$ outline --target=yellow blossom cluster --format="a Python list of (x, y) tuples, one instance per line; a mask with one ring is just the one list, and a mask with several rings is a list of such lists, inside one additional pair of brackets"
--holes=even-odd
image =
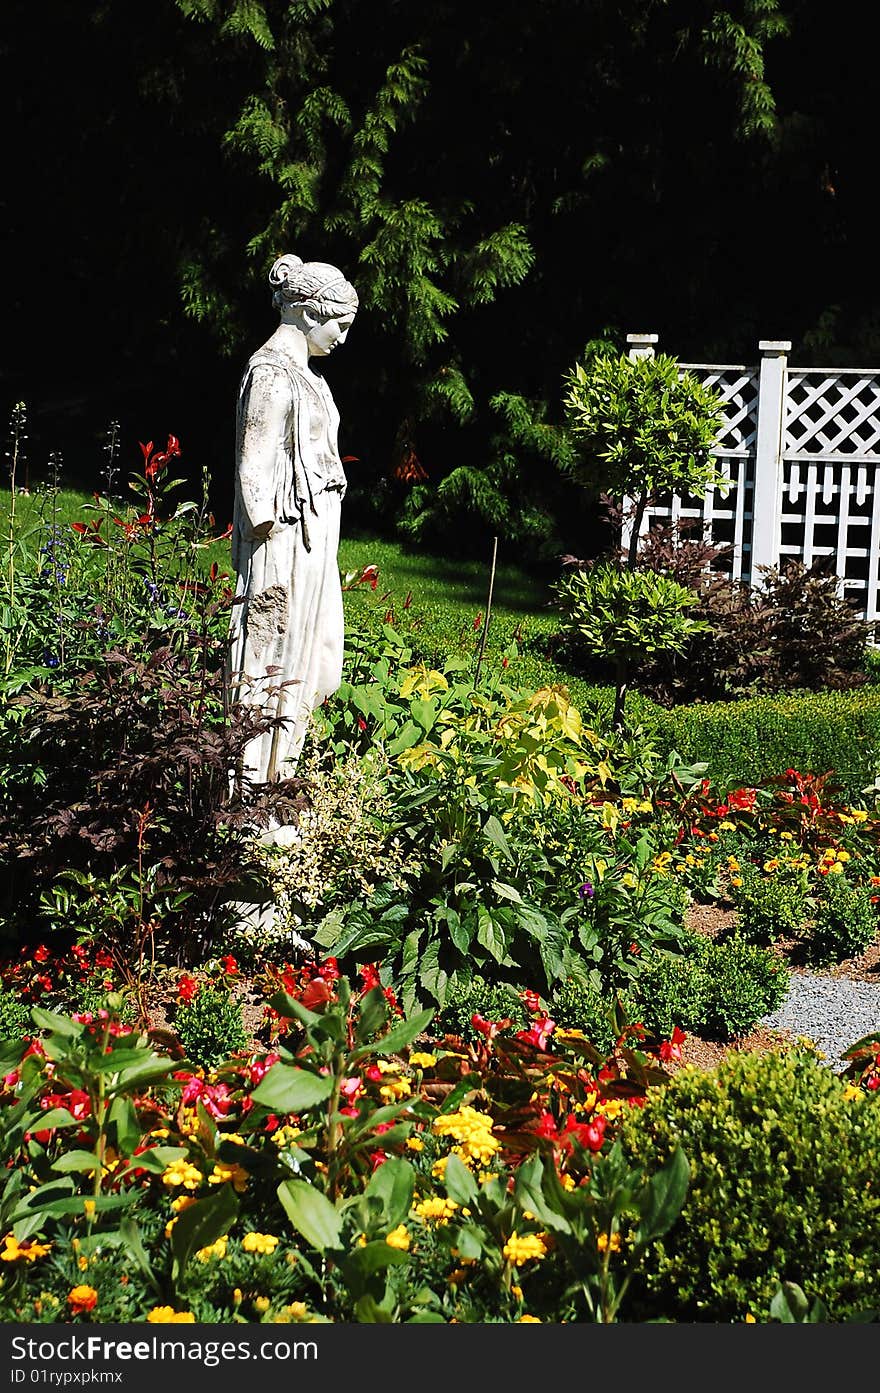
[(42, 1244), (32, 1240), (26, 1240), (19, 1242), (11, 1232), (3, 1238), (4, 1248), (0, 1256), (0, 1260), (7, 1262), (22, 1260), (29, 1263), (48, 1254), (52, 1245), (47, 1243)]
[(162, 1174), (162, 1183), (169, 1188), (175, 1188), (182, 1187), (188, 1190), (197, 1190), (203, 1181), (202, 1172), (194, 1165), (184, 1160), (178, 1160), (170, 1164)]
[(148, 1313), (146, 1318), (149, 1323), (195, 1323), (195, 1317), (193, 1313), (188, 1311), (175, 1311), (171, 1306), (156, 1306)]
[(223, 1235), (213, 1243), (197, 1250), (196, 1255), (197, 1259), (202, 1263), (206, 1263), (214, 1258), (221, 1259), (225, 1258), (227, 1249), (228, 1239), (228, 1235)]
[(410, 1236), (404, 1224), (401, 1224), (387, 1235), (385, 1240), (387, 1245), (393, 1248), (404, 1252), (409, 1250), (410, 1244)]
[(421, 1201), (414, 1206), (413, 1212), (419, 1219), (429, 1222), (445, 1223), (453, 1217), (458, 1207), (455, 1201), (441, 1196), (431, 1196)]
[(543, 1258), (548, 1251), (546, 1234), (525, 1234), (521, 1236), (514, 1230), (502, 1249), (502, 1254), (506, 1261), (515, 1266), (520, 1266), (531, 1260)]
[(209, 1184), (220, 1184), (231, 1181), (236, 1192), (243, 1193), (246, 1189), (248, 1181), (248, 1173), (245, 1168), (235, 1163), (227, 1163), (217, 1160), (208, 1178)]
[(492, 1120), (489, 1115), (481, 1113), (468, 1105), (464, 1105), (457, 1112), (439, 1117), (432, 1126), (436, 1135), (453, 1137), (457, 1144), (452, 1150), (466, 1163), (476, 1162), (485, 1168), (500, 1149), (500, 1144), (492, 1134)]
[(277, 1236), (255, 1232), (249, 1232), (242, 1238), (242, 1246), (245, 1252), (264, 1255), (272, 1255), (280, 1240)]

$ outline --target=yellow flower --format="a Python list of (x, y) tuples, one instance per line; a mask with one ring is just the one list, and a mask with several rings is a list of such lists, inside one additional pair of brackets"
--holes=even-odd
[(171, 1204), (171, 1209), (177, 1214), (194, 1204), (198, 1202), (194, 1195), (181, 1195), (174, 1199)]
[(741, 869), (740, 864), (735, 856), (731, 855), (727, 859), (728, 867), (733, 871), (737, 871)]
[(242, 1238), (242, 1247), (247, 1252), (267, 1255), (272, 1253), (280, 1241), (277, 1236), (253, 1232), (249, 1232)]
[(264, 1314), (270, 1308), (270, 1301), (268, 1297), (263, 1296), (259, 1296), (254, 1298), (253, 1304), (256, 1311), (260, 1314)]
[(463, 1160), (473, 1160), (486, 1167), (500, 1148), (500, 1144), (492, 1134), (492, 1118), (465, 1104), (455, 1113), (441, 1116), (433, 1123), (433, 1131), (439, 1135), (452, 1136), (459, 1145), (456, 1150)]
[(308, 1310), (306, 1304), (300, 1301), (295, 1301), (283, 1308), (283, 1314), (293, 1321), (301, 1321), (308, 1319)]
[(188, 1190), (198, 1189), (203, 1180), (202, 1173), (197, 1167), (186, 1161), (175, 1161), (167, 1167), (162, 1176), (162, 1183), (169, 1188), (183, 1187)]
[(851, 1101), (863, 1098), (864, 1096), (861, 1089), (854, 1084), (848, 1083), (845, 1087), (843, 1091), (842, 1097), (844, 1101)]
[(416, 1068), (426, 1069), (434, 1066), (437, 1061), (436, 1056), (425, 1052), (417, 1051), (410, 1054), (409, 1059), (410, 1065)]
[(28, 1262), (32, 1262), (45, 1255), (50, 1251), (52, 1244), (43, 1244), (30, 1240), (26, 1240), (21, 1243), (10, 1233), (4, 1237), (4, 1250), (0, 1255), (0, 1259), (7, 1262), (22, 1260)]
[(245, 1168), (236, 1163), (225, 1163), (218, 1160), (208, 1178), (209, 1184), (220, 1184), (231, 1181), (236, 1192), (241, 1194), (246, 1190), (248, 1182), (248, 1173)]
[(835, 863), (830, 866), (830, 874), (842, 874), (844, 870), (844, 865), (839, 861), (835, 861)]
[(94, 1200), (86, 1198), (83, 1202), (83, 1209), (86, 1218), (90, 1221), (94, 1218), (96, 1211), (96, 1204)]
[(73, 1287), (66, 1299), (73, 1314), (84, 1314), (92, 1311), (98, 1302), (98, 1293), (96, 1289), (88, 1285), (80, 1285)]
[(385, 1240), (387, 1245), (393, 1248), (404, 1252), (409, 1250), (410, 1244), (410, 1236), (405, 1226), (401, 1223), (398, 1227), (387, 1235)]
[(744, 1323), (756, 1323), (756, 1317), (750, 1313), (747, 1313), (744, 1319)]
[(503, 1258), (515, 1266), (520, 1266), (533, 1259), (543, 1258), (547, 1252), (546, 1235), (538, 1235), (528, 1234), (521, 1236), (514, 1230), (502, 1250)]
[(736, 826), (735, 822), (729, 820), (726, 820), (719, 822), (718, 827), (720, 831), (736, 830)]
[(280, 1149), (294, 1143), (301, 1134), (300, 1130), (289, 1125), (284, 1125), (271, 1134), (271, 1139), (274, 1145)]
[(399, 1077), (388, 1081), (379, 1088), (379, 1094), (385, 1103), (391, 1104), (410, 1094), (412, 1090), (408, 1080)]
[(842, 849), (837, 851), (837, 862), (846, 862), (851, 859), (850, 854), (846, 850)]
[(857, 823), (861, 823), (866, 821), (868, 817), (867, 811), (853, 808), (850, 808), (849, 811), (853, 819)]
[(519, 1317), (517, 1323), (541, 1323), (541, 1319), (529, 1314), (524, 1314)]
[(597, 1236), (597, 1247), (600, 1252), (604, 1252), (610, 1250), (612, 1253), (620, 1251), (621, 1245), (621, 1241), (619, 1233), (615, 1232), (610, 1235), (606, 1232), (600, 1232)]
[(731, 876), (731, 885), (737, 887), (741, 886), (743, 882), (741, 877), (737, 876)]
[(779, 860), (775, 858), (772, 858), (763, 864), (763, 868), (765, 872), (773, 872), (777, 870), (780, 864)]
[(407, 1148), (415, 1152), (421, 1152), (424, 1148), (424, 1142), (418, 1137), (412, 1136), (407, 1139), (406, 1144)]
[(574, 1178), (566, 1172), (559, 1176), (560, 1182), (564, 1189), (568, 1191), (573, 1190), (576, 1186)]
[(523, 1292), (521, 1287), (517, 1284), (511, 1284), (511, 1293), (517, 1301), (522, 1301), (523, 1297)]
[(418, 1203), (414, 1208), (413, 1212), (420, 1219), (427, 1221), (435, 1221), (439, 1223), (445, 1223), (453, 1216), (458, 1206), (454, 1200), (440, 1196), (432, 1196)]
[(223, 1235), (213, 1243), (196, 1251), (196, 1258), (203, 1263), (206, 1263), (213, 1258), (223, 1259), (226, 1255), (228, 1240), (228, 1235)]
[(156, 1306), (148, 1313), (146, 1318), (149, 1323), (195, 1323), (195, 1317), (193, 1313), (188, 1311), (175, 1311), (171, 1306)]
[(783, 831), (780, 835), (780, 839), (785, 841), (789, 841), (793, 840), (793, 834), (788, 831)]

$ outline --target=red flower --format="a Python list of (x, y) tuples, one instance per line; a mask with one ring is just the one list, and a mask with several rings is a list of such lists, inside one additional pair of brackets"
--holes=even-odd
[(363, 990), (365, 993), (374, 988), (380, 986), (380, 979), (376, 964), (363, 964), (358, 969), (363, 985)]
[(499, 1022), (492, 1022), (478, 1013), (474, 1013), (471, 1018), (471, 1024), (473, 1028), (485, 1037), (487, 1041), (491, 1041), (498, 1034), (501, 1029), (510, 1024), (509, 1018)]
[(474, 632), (477, 632), (481, 628), (483, 621), (483, 616), (481, 611), (474, 618), (472, 626)]
[(541, 1009), (540, 999), (537, 993), (530, 990), (525, 990), (521, 995), (523, 1001), (528, 1011), (533, 1014), (539, 1013)]
[(185, 1003), (191, 1002), (199, 990), (199, 984), (191, 976), (184, 975), (178, 980), (177, 989), (179, 1000)]
[(378, 582), (379, 573), (379, 569), (378, 565), (372, 564), (363, 568), (361, 573), (354, 583), (356, 584), (368, 583), (372, 590), (376, 590)]
[(51, 955), (50, 950), (44, 944), (40, 944), (33, 953), (33, 961), (40, 963), (45, 962)]
[(227, 955), (220, 960), (224, 973), (231, 975), (237, 974), (239, 970), (236, 960), (233, 955)]
[(676, 1026), (673, 1031), (671, 1039), (660, 1044), (658, 1052), (660, 1059), (664, 1061), (674, 1060), (679, 1061), (683, 1060), (681, 1046), (686, 1037), (684, 1032)]
[(754, 809), (756, 798), (756, 790), (753, 788), (745, 788), (734, 791), (728, 795), (728, 803), (731, 808), (741, 811), (750, 811)]
[(331, 987), (326, 980), (318, 978), (306, 986), (301, 995), (300, 1000), (303, 1006), (309, 1010), (316, 1010), (330, 1001), (333, 995)]
[(597, 1153), (603, 1145), (606, 1126), (606, 1119), (600, 1115), (585, 1123), (579, 1123), (571, 1115), (567, 1118), (559, 1140), (562, 1147), (568, 1151), (574, 1150), (571, 1142), (575, 1141), (585, 1149)]
[(334, 981), (339, 979), (340, 973), (337, 959), (331, 956), (325, 959), (317, 970), (316, 976), (325, 981)]
[(531, 1028), (527, 1031), (520, 1031), (516, 1033), (516, 1038), (541, 1050), (545, 1050), (550, 1036), (555, 1028), (555, 1022), (546, 1016), (535, 1019)]

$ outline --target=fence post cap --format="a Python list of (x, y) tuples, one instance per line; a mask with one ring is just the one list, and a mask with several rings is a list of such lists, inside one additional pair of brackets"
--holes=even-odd
[(633, 345), (641, 345), (654, 344), (658, 342), (659, 335), (655, 333), (630, 333), (626, 335), (626, 342)]
[(789, 353), (792, 347), (792, 342), (785, 340), (760, 340), (758, 346), (760, 351), (767, 356), (777, 356)]

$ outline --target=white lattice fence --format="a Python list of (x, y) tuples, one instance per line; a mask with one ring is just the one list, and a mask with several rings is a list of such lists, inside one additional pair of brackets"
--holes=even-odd
[[(762, 356), (758, 366), (681, 364), (722, 394), (726, 418), (716, 449), (720, 470), (729, 483), (726, 488), (708, 490), (704, 497), (676, 496), (660, 501), (647, 511), (642, 526), (646, 531), (653, 520), (695, 519), (706, 539), (732, 547), (725, 569), (734, 577), (760, 584), (760, 568), (796, 556), (808, 565), (819, 557), (831, 557), (842, 591), (851, 595), (861, 615), (872, 620), (880, 611), (880, 370), (789, 368), (787, 358), (790, 343), (763, 341), (759, 346)], [(651, 354), (657, 336), (630, 335), (632, 356)]]

